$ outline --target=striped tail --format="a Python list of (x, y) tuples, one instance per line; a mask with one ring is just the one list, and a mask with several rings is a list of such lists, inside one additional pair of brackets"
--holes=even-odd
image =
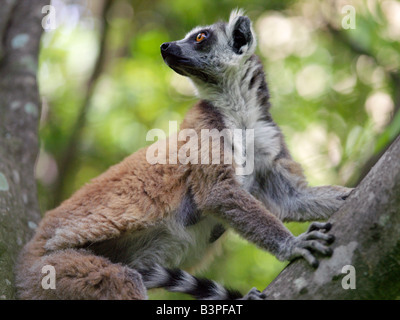
[(222, 285), (210, 280), (195, 277), (184, 271), (179, 269), (168, 269), (156, 264), (155, 266), (145, 270), (137, 270), (142, 276), (143, 281), (147, 289), (156, 288), (164, 288), (169, 291), (174, 292), (186, 293), (200, 300), (232, 300), (241, 299), (243, 296), (238, 291), (225, 289)]

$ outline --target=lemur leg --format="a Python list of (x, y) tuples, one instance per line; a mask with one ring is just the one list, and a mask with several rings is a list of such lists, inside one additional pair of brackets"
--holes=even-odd
[[(19, 289), (21, 299), (60, 299), (64, 300), (71, 299), (116, 299), (121, 300), (130, 299), (147, 299), (147, 293), (140, 274), (134, 270), (119, 264), (113, 264), (109, 260), (102, 257), (96, 256), (85, 250), (65, 249), (67, 250), (57, 251), (45, 256), (38, 258), (33, 265), (25, 266), (26, 269), (19, 272), (17, 278), (17, 286)], [(45, 290), (42, 286), (42, 278), (47, 275), (42, 273), (43, 266), (53, 266), (55, 271), (55, 289), (49, 288)]]
[[(291, 260), (300, 256), (306, 259), (311, 265), (317, 267), (318, 261), (313, 255), (310, 250), (318, 252), (324, 255), (330, 255), (333, 251), (324, 244), (315, 240), (318, 235), (324, 233), (318, 230), (314, 231), (314, 239), (307, 237), (302, 236), (294, 237), (278, 218), (271, 213), (254, 197), (239, 186), (235, 187), (235, 182), (229, 179), (226, 179), (216, 185), (208, 194), (207, 203), (205, 206), (205, 211), (212, 213), (225, 221), (244, 238), (275, 255), (279, 260)], [(317, 239), (325, 240), (323, 236)]]
[(133, 230), (138, 228), (142, 228), (146, 226), (146, 221), (142, 221), (138, 218), (137, 218), (133, 208), (122, 211), (114, 210), (106, 207), (100, 206), (92, 210), (93, 213), (78, 219), (71, 219), (63, 221), (60, 226), (55, 231), (54, 235), (48, 240), (44, 246), (46, 250), (53, 251), (68, 248), (82, 246), (88, 243), (93, 243), (117, 237), (129, 230)]

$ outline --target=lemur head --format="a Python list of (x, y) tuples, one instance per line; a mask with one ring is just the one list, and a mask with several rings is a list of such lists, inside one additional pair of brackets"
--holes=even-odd
[(198, 27), (189, 32), (182, 40), (164, 43), (161, 46), (161, 53), (164, 60), (168, 66), (181, 75), (188, 76), (194, 83), (197, 88), (201, 87), (218, 86), (228, 77), (237, 71), (245, 60), (255, 52), (256, 42), (250, 19), (242, 14), (242, 10), (236, 10), (232, 12), (228, 23), (223, 22), (219, 22), (209, 26), (202, 27)]

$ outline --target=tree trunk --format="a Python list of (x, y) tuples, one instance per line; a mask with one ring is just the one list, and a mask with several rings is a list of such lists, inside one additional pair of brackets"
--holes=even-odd
[[(337, 238), (332, 245), (334, 252), (332, 257), (321, 259), (318, 269), (314, 270), (301, 260), (295, 261), (288, 266), (264, 291), (268, 299), (400, 299), (400, 169), (400, 136), (395, 141), (347, 200), (343, 207), (330, 218), (333, 226), (330, 232)], [(352, 283), (349, 279), (353, 274), (347, 266), (354, 266), (355, 277)], [(355, 285), (354, 289), (348, 287), (349, 283)]]
[(0, 74), (0, 299), (12, 299), (16, 296), (13, 281), (13, 267), (18, 253), (22, 246), (31, 236), (40, 218), (40, 214), (38, 206), (34, 173), (34, 167), (38, 151), (37, 127), (40, 114), (40, 101), (36, 78), (38, 55), (40, 39), (43, 30), (41, 22), (44, 16), (42, 9), (50, 0), (10, 0), (1, 2), (0, 11)]
[[(337, 237), (333, 245), (334, 253), (332, 257), (322, 259), (319, 268), (314, 270), (302, 260), (295, 261), (286, 268), (264, 291), (268, 299), (391, 299), (400, 297), (400, 286), (397, 282), (400, 276), (400, 137), (394, 143), (348, 199), (343, 207), (329, 220), (333, 222), (333, 227), (330, 232)], [(0, 89), (0, 299), (11, 299), (15, 297), (13, 281), (13, 267), (18, 253), (24, 243), (29, 240), (40, 218), (34, 175), (34, 166), (38, 150), (37, 127), (40, 111), (40, 100), (36, 81), (37, 61), (43, 17), (42, 9), (50, 0), (8, 0), (1, 3), (0, 10)], [(343, 289), (347, 275), (342, 273), (343, 266), (354, 266), (356, 274), (355, 289)]]

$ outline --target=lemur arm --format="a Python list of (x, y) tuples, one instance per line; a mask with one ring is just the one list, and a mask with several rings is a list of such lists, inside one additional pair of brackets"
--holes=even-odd
[(301, 221), (326, 220), (343, 205), (344, 201), (353, 189), (340, 186), (327, 186), (309, 187), (307, 181), (303, 174), (300, 164), (291, 159), (284, 158), (276, 161), (276, 162), (268, 177), (268, 181), (261, 185), (261, 201), (269, 208), (273, 202), (277, 207), (276, 214), (283, 221)]
[(325, 220), (327, 219), (343, 205), (345, 200), (353, 189), (339, 186), (320, 186), (316, 187), (308, 187), (300, 192), (297, 198), (285, 212), (286, 214), (282, 215), (282, 221), (300, 221)]
[(252, 195), (241, 188), (233, 181), (228, 179), (217, 184), (209, 193), (206, 206), (208, 211), (225, 221), (244, 238), (275, 255), (279, 260), (291, 260), (298, 257), (302, 257), (314, 266), (318, 266), (318, 261), (313, 255), (309, 249), (318, 252), (324, 255), (329, 255), (333, 252), (331, 249), (315, 239), (323, 240), (329, 242), (333, 241), (333, 236), (326, 234), (318, 230), (322, 229), (329, 230), (331, 224), (318, 223), (312, 224), (308, 232), (297, 237), (293, 236), (280, 220), (272, 214), (256, 199)]

